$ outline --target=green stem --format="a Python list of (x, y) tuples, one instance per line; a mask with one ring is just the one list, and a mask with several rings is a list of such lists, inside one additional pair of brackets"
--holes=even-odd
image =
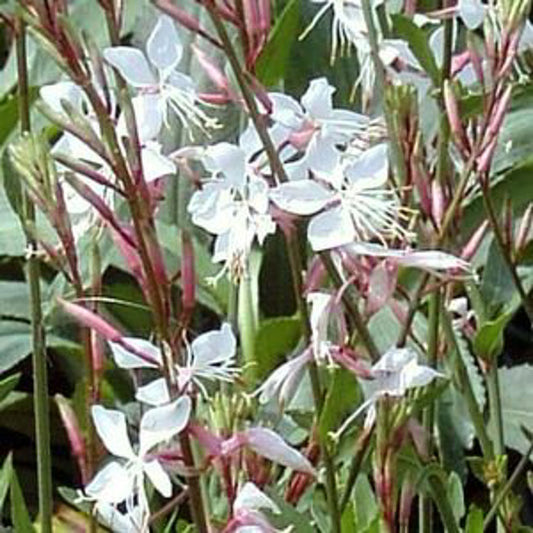
[(503, 455), (505, 451), (502, 410), (498, 371), (497, 360), (495, 359), (490, 365), (486, 378), (491, 419), (494, 425), (493, 429), (494, 433), (493, 441), (494, 443), (494, 450), (496, 455)]
[(255, 382), (256, 373), (255, 362), (255, 342), (256, 330), (254, 316), (254, 312), (251, 277), (247, 271), (240, 279), (238, 287), (238, 300), (237, 313), (240, 336), (244, 367), (245, 367), (244, 376), (247, 384), (253, 386)]
[[(48, 383), (45, 336), (42, 312), (40, 285), (40, 268), (36, 253), (38, 247), (29, 230), (35, 223), (35, 210), (28, 196), (25, 192), (23, 198), (23, 226), (25, 230), (28, 249), (28, 261), (27, 272), (30, 294), (32, 333), (32, 338), (34, 397), (38, 478), (39, 518), (42, 533), (52, 533), (53, 498), (52, 489)], [(16, 44), (18, 79), (19, 115), (22, 134), (30, 132), (30, 123), (27, 66), (25, 26), (19, 17), (16, 21)]]
[(436, 475), (431, 475), (428, 480), (433, 499), (438, 507), (442, 522), (444, 526), (444, 530), (448, 533), (460, 533), (460, 529), (455, 518), (452, 506), (447, 495), (447, 491), (445, 485), (440, 477)]

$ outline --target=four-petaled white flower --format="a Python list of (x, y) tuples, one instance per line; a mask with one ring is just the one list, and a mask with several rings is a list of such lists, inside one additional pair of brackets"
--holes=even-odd
[[(179, 389), (183, 390), (192, 382), (207, 396), (207, 393), (202, 381), (220, 381), (231, 382), (241, 371), (235, 366), (236, 340), (230, 325), (226, 323), (218, 330), (210, 331), (197, 337), (190, 345), (186, 344), (187, 355), (184, 367), (176, 364), (177, 384)], [(120, 344), (110, 342), (111, 351), (117, 365), (123, 368), (156, 368), (162, 365), (163, 358), (160, 348), (144, 339), (132, 338), (124, 338), (125, 344), (137, 351), (148, 356), (144, 358), (140, 357)], [(170, 395), (164, 378), (159, 378), (146, 385), (138, 388), (136, 396), (138, 400), (151, 405), (162, 405), (170, 401)]]
[(238, 146), (227, 143), (220, 143), (207, 148), (201, 158), (205, 167), (211, 174), (211, 179), (201, 189), (193, 194), (188, 207), (193, 223), (216, 236), (212, 261), (217, 262), (225, 262), (225, 266), (215, 280), (227, 271), (233, 279), (238, 279), (246, 269), (247, 261), (253, 243), (255, 239), (262, 245), (266, 236), (275, 232), (276, 226), (269, 212), (269, 186), (263, 175), (263, 171), (269, 171), (267, 161), (263, 155), (257, 153), (259, 149), (255, 129), (249, 127), (241, 136)]
[(372, 366), (370, 374), (374, 380), (363, 382), (366, 399), (359, 407), (343, 424), (335, 433), (336, 438), (340, 436), (344, 431), (361, 413), (368, 410), (364, 426), (370, 427), (374, 422), (376, 413), (376, 404), (379, 399), (386, 396), (397, 397), (403, 397), (411, 389), (428, 385), (437, 378), (444, 378), (444, 375), (430, 367), (418, 364), (416, 352), (409, 348), (391, 348)]
[(269, 93), (269, 97), (273, 105), (273, 111), (271, 117), (277, 124), (287, 129), (288, 139), (293, 146), (304, 152), (304, 156), (295, 162), (290, 162), (285, 164), (286, 171), (291, 179), (298, 179), (307, 177), (307, 170), (322, 174), (331, 172), (339, 163), (342, 153), (337, 146), (342, 143), (346, 143), (365, 128), (370, 120), (366, 116), (344, 109), (334, 109), (332, 99), (335, 89), (325, 78), (319, 78), (311, 81), (309, 87), (301, 99), (301, 104), (291, 97), (280, 93)]
[(96, 502), (96, 511), (102, 510), (103, 518), (119, 517), (110, 512), (109, 506), (115, 506), (124, 503), (128, 516), (121, 517), (135, 524), (141, 523), (149, 512), (144, 479), (148, 478), (157, 491), (167, 499), (172, 493), (172, 484), (169, 476), (155, 455), (149, 454), (155, 447), (165, 443), (184, 429), (188, 422), (191, 410), (191, 401), (189, 397), (183, 396), (169, 404), (149, 410), (141, 417), (139, 435), (139, 445), (136, 452), (133, 448), (128, 435), (125, 415), (120, 411), (108, 409), (98, 405), (93, 407), (91, 412), (96, 430), (104, 445), (115, 458), (104, 466), (84, 489), (87, 498)]
[(194, 83), (190, 77), (176, 70), (183, 54), (183, 47), (176, 29), (170, 17), (163, 15), (158, 20), (146, 44), (146, 56), (139, 50), (133, 47), (119, 46), (105, 49), (103, 55), (107, 62), (118, 70), (124, 79), (140, 92), (138, 105), (147, 108), (152, 115), (152, 127), (156, 130), (160, 129), (163, 123), (168, 124), (168, 111), (175, 113), (184, 127), (189, 128), (191, 124), (203, 130), (215, 125), (215, 121), (208, 117), (200, 107)]
[(409, 234), (400, 223), (402, 212), (394, 192), (385, 188), (388, 175), (387, 144), (381, 144), (364, 151), (355, 162), (350, 161), (338, 165), (332, 174), (321, 176), (321, 181), (311, 180), (301, 180), (284, 183), (271, 191), (271, 199), (282, 209), (298, 215), (314, 215), (308, 226), (308, 238), (314, 251), (327, 250), (355, 242), (366, 242), (376, 239), (384, 244), (387, 237), (398, 236), (406, 238)]

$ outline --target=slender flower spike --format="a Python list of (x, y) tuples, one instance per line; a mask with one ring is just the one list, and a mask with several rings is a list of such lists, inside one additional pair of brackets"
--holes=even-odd
[(97, 433), (107, 449), (115, 458), (102, 469), (85, 488), (85, 493), (89, 499), (95, 501), (97, 512), (101, 506), (103, 513), (109, 513), (109, 505), (115, 506), (125, 502), (125, 507), (133, 523), (139, 523), (136, 506), (140, 506), (143, 517), (149, 512), (144, 483), (147, 477), (159, 493), (168, 499), (172, 493), (172, 486), (170, 478), (154, 455), (149, 454), (155, 447), (168, 441), (184, 429), (188, 422), (191, 409), (191, 402), (188, 396), (182, 396), (170, 404), (147, 411), (143, 416), (140, 423), (138, 451), (135, 452), (128, 436), (125, 415), (120, 411), (108, 409), (97, 405), (92, 408), (92, 416)]
[[(217, 380), (231, 383), (240, 370), (235, 366), (236, 340), (230, 325), (226, 323), (220, 329), (205, 333), (196, 338), (191, 345), (186, 345), (187, 355), (185, 367), (176, 365), (177, 378), (179, 390), (184, 390), (189, 384), (194, 383), (204, 395), (207, 395), (203, 382)], [(162, 405), (170, 401), (170, 395), (164, 378), (159, 378), (144, 386), (138, 388), (136, 396), (138, 400), (150, 405)], [(124, 368), (149, 368), (151, 365), (133, 353), (124, 348), (124, 344), (110, 344), (116, 364)], [(141, 342), (144, 353), (150, 352), (155, 360), (162, 360), (160, 349), (147, 341), (138, 339), (136, 343), (132, 343), (132, 339), (128, 339), (128, 344), (140, 349), (138, 342)]]
[(344, 423), (334, 435), (337, 439), (349, 425), (363, 412), (368, 410), (364, 426), (368, 427), (373, 424), (376, 414), (376, 404), (379, 398), (386, 396), (403, 397), (411, 389), (428, 385), (437, 378), (446, 377), (432, 368), (418, 364), (416, 352), (409, 348), (390, 348), (380, 359), (377, 363), (373, 365), (370, 374), (373, 380), (365, 383), (365, 394), (367, 398), (359, 407)]
[(168, 111), (175, 113), (184, 127), (189, 128), (191, 124), (203, 130), (215, 125), (214, 121), (208, 117), (200, 107), (193, 80), (188, 76), (176, 70), (183, 54), (183, 47), (176, 29), (170, 17), (163, 15), (158, 20), (146, 44), (146, 56), (137, 48), (122, 46), (106, 48), (103, 53), (104, 57), (109, 64), (117, 69), (125, 80), (133, 87), (137, 89), (144, 100), (138, 105), (143, 105), (153, 113), (153, 121), (160, 126), (164, 123), (168, 125)]
[(271, 198), (281, 209), (297, 215), (314, 215), (308, 226), (308, 239), (315, 252), (335, 248), (355, 242), (366, 242), (376, 239), (385, 244), (386, 237), (396, 236), (407, 237), (409, 233), (400, 225), (401, 209), (393, 191), (385, 188), (388, 175), (387, 144), (381, 144), (366, 150), (357, 160), (339, 164), (332, 174), (321, 176), (322, 181), (302, 180), (284, 183), (271, 191)]

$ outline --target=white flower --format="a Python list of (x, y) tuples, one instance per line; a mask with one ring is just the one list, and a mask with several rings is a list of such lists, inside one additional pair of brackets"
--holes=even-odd
[[(176, 365), (178, 386), (182, 391), (189, 383), (194, 383), (203, 393), (207, 394), (202, 381), (211, 381), (215, 380), (231, 382), (240, 371), (235, 365), (236, 341), (230, 325), (226, 323), (221, 326), (220, 330), (211, 331), (198, 336), (190, 345), (186, 344), (187, 356), (185, 366)], [(124, 344), (109, 342), (116, 365), (125, 368), (153, 368), (162, 362), (161, 350), (147, 340), (132, 338), (124, 338)], [(136, 395), (136, 399), (150, 405), (162, 405), (171, 400), (164, 378), (159, 378), (146, 385), (139, 388)], [(134, 351), (145, 354), (145, 358), (139, 357)], [(131, 346), (133, 350), (128, 350), (125, 346)]]
[(148, 516), (140, 505), (134, 504), (130, 510), (122, 512), (114, 506), (105, 502), (101, 502), (96, 506), (96, 511), (105, 524), (114, 532), (119, 533), (145, 533), (148, 529)]
[(483, 22), (487, 10), (486, 9), (481, 0), (459, 0), (457, 7), (457, 13), (468, 29), (473, 30), (479, 27)]
[(194, 224), (217, 236), (212, 259), (215, 262), (225, 262), (225, 267), (215, 280), (227, 270), (233, 278), (238, 278), (247, 267), (247, 259), (255, 238), (261, 245), (268, 234), (274, 233), (276, 226), (268, 211), (269, 207), (269, 185), (262, 175), (265, 169), (269, 171), (266, 159), (257, 153), (259, 147), (256, 141), (255, 129), (248, 128), (242, 135), (238, 146), (227, 143), (220, 143), (209, 147), (205, 150), (202, 160), (205, 167), (211, 174), (211, 179), (202, 189), (194, 193), (188, 206)]
[(314, 251), (330, 249), (356, 242), (365, 242), (376, 239), (384, 243), (386, 237), (397, 236), (407, 237), (409, 233), (400, 225), (401, 209), (393, 192), (385, 188), (388, 172), (387, 145), (381, 144), (366, 150), (355, 162), (341, 163), (333, 174), (320, 176), (323, 181), (305, 180), (283, 183), (271, 192), (271, 199), (283, 210), (300, 215), (315, 215), (308, 225), (308, 238)]
[[(191, 400), (186, 396), (182, 396), (170, 404), (149, 410), (143, 416), (140, 423), (138, 452), (134, 451), (128, 435), (125, 415), (121, 411), (106, 409), (101, 406), (94, 406), (91, 412), (96, 430), (104, 445), (115, 458), (102, 469), (85, 488), (85, 493), (90, 500), (96, 501), (96, 511), (100, 508), (104, 515), (109, 514), (109, 506), (115, 506), (124, 502), (132, 523), (139, 523), (139, 514), (145, 516), (149, 509), (144, 485), (146, 476), (159, 493), (168, 499), (172, 493), (172, 486), (170, 478), (158, 460), (148, 453), (156, 446), (166, 442), (184, 429), (188, 422), (191, 409)], [(141, 511), (135, 508), (140, 505)]]
[(176, 29), (170, 17), (163, 15), (158, 20), (146, 44), (146, 56), (139, 50), (132, 47), (121, 46), (104, 49), (103, 55), (107, 62), (118, 70), (125, 80), (132, 86), (140, 91), (146, 98), (142, 103), (152, 114), (152, 129), (159, 131), (163, 123), (168, 124), (168, 112), (173, 111), (186, 129), (192, 124), (201, 129), (215, 125), (214, 121), (207, 116), (199, 107), (198, 99), (193, 80), (188, 76), (175, 70), (183, 55), (183, 48)]
[(371, 375), (374, 379), (365, 383), (365, 394), (367, 398), (359, 407), (343, 424), (335, 434), (337, 439), (344, 431), (360, 414), (368, 409), (365, 426), (370, 427), (375, 419), (377, 401), (383, 396), (402, 397), (412, 388), (424, 387), (439, 377), (446, 377), (432, 368), (418, 364), (416, 352), (409, 348), (391, 348), (372, 366)]
[(341, 158), (341, 151), (337, 148), (338, 144), (347, 142), (368, 125), (368, 118), (352, 111), (333, 108), (332, 97), (336, 89), (328, 83), (327, 78), (319, 78), (311, 81), (309, 87), (301, 99), (301, 105), (290, 96), (279, 93), (268, 93), (273, 105), (273, 112), (271, 118), (278, 124), (286, 128), (290, 133), (289, 139), (293, 145), (304, 151), (304, 156), (294, 163), (289, 163), (285, 165), (287, 172), (292, 179), (306, 178), (308, 170), (318, 173), (327, 173), (332, 171), (338, 164)]

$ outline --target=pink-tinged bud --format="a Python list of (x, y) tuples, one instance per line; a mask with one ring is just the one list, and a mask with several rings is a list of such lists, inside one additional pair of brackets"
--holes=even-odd
[(427, 215), (431, 215), (432, 207), (430, 188), (430, 182), (429, 177), (424, 169), (414, 157), (411, 161), (411, 174), (414, 185), (418, 193), (420, 202), (420, 206), (423, 212)]
[(182, 9), (173, 4), (170, 0), (152, 0), (152, 3), (160, 10), (168, 15), (181, 25), (193, 32), (198, 34), (218, 48), (222, 48), (221, 44), (217, 39), (212, 36), (203, 28), (199, 24), (198, 20)]
[(158, 242), (154, 239), (150, 239), (149, 243), (150, 256), (152, 261), (154, 273), (156, 280), (160, 285), (164, 286), (168, 286), (168, 278), (161, 248)]
[(101, 335), (107, 340), (120, 343), (122, 340), (122, 335), (120, 331), (106, 321), (105, 319), (89, 310), (81, 305), (68, 302), (60, 298), (57, 299), (59, 303), (67, 313), (74, 317), (80, 324), (95, 331)]
[(401, 531), (409, 531), (409, 524), (413, 502), (416, 492), (415, 484), (408, 473), (405, 478), (402, 484), (399, 508), (399, 523)]
[(524, 250), (528, 243), (530, 237), (530, 233), (533, 223), (533, 204), (529, 204), (521, 220), (517, 236), (515, 247), (516, 252), (519, 254)]
[(208, 104), (217, 105), (225, 105), (231, 102), (236, 101), (232, 98), (230, 98), (227, 94), (205, 93), (203, 92), (198, 94), (198, 99)]
[(83, 486), (89, 482), (85, 459), (85, 442), (78, 423), (77, 417), (68, 400), (59, 394), (55, 394), (54, 399), (56, 404), (71, 447), (71, 453), (77, 462), (81, 476)]
[(461, 149), (467, 151), (469, 150), (469, 145), (466, 134), (462, 124), (458, 104), (450, 84), (446, 79), (444, 86), (444, 101), (447, 114), (451, 130), (454, 135), (455, 140)]
[(488, 221), (484, 221), (478, 228), (470, 238), (466, 244), (461, 252), (460, 257), (466, 261), (470, 261), (474, 255), (478, 250), (481, 243), (487, 231), (488, 227)]
[(515, 30), (511, 35), (505, 49), (504, 61), (496, 76), (496, 81), (500, 80), (506, 76), (509, 72), (511, 68), (513, 63), (516, 59), (518, 50), (518, 45), (521, 35), (521, 30)]
[(440, 228), (444, 217), (445, 208), (445, 201), (444, 192), (440, 184), (435, 179), (431, 185), (432, 192), (431, 193), (431, 198), (432, 204), (431, 211), (433, 219), (437, 227)]
[(392, 264), (384, 260), (373, 269), (368, 282), (368, 286), (365, 310), (369, 317), (385, 306), (394, 293), (396, 286), (398, 269)]
[(359, 378), (365, 379), (369, 379), (373, 378), (372, 368), (367, 360), (357, 356), (358, 355), (347, 347), (334, 347), (331, 348), (331, 356), (333, 360), (351, 372)]
[(186, 231), (182, 231), (181, 262), (182, 311), (184, 315), (189, 318), (194, 308), (196, 300), (195, 292), (196, 286), (195, 259), (194, 247), (190, 236)]
[(511, 100), (512, 94), (512, 87), (510, 84), (506, 89), (501, 97), (497, 102), (488, 125), (486, 135), (487, 139), (491, 139), (498, 134), (502, 126), (505, 116), (508, 107)]
[(307, 271), (306, 277), (304, 283), (304, 295), (307, 295), (308, 293), (318, 291), (322, 285), (326, 278), (326, 270), (323, 261), (316, 255), (311, 261), (311, 263)]
[(482, 152), (477, 161), (477, 169), (479, 174), (483, 174), (489, 170), (491, 165), (493, 156), (497, 145), (497, 137), (494, 137)]
[(478, 52), (477, 48), (471, 33), (469, 31), (467, 37), (467, 44), (470, 56), (470, 60), (478, 81), (482, 88), (485, 83), (485, 78), (483, 70), (482, 60), (481, 56)]

